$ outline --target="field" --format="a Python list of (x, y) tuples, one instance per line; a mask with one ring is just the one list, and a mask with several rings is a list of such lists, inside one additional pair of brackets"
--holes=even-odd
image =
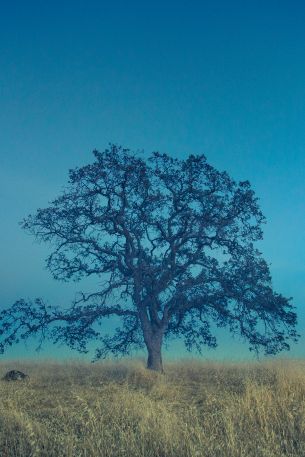
[(283, 361), (250, 364), (242, 363), (230, 364), (190, 361), (173, 362), (165, 364), (165, 375), (149, 372), (144, 368), (144, 360), (125, 361), (94, 364), (79, 362), (60, 363), (50, 362), (0, 362), (0, 377), (9, 369), (19, 369), (29, 374), (29, 380), (12, 382), (0, 381), (0, 457), (98, 457), (305, 457), (305, 361)]

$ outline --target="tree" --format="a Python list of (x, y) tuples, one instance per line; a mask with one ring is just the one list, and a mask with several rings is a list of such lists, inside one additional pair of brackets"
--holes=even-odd
[[(21, 339), (34, 335), (43, 340), (49, 337), (54, 343), (62, 342), (79, 351), (86, 351), (87, 343), (92, 339), (97, 340), (96, 359), (112, 354), (128, 354), (132, 349), (146, 347), (148, 352), (147, 368), (162, 371), (161, 349), (163, 342), (173, 337), (183, 337), (187, 350), (194, 348), (201, 352), (203, 345), (215, 347), (217, 342), (210, 325), (225, 327), (249, 341), (251, 350), (264, 349), (268, 355), (289, 348), (288, 339), (297, 340), (296, 315), (289, 299), (273, 291), (268, 265), (252, 243), (263, 238), (261, 226), (265, 221), (248, 181), (236, 183), (226, 172), (220, 172), (207, 163), (205, 156), (190, 155), (186, 160), (174, 159), (165, 154), (155, 153), (147, 160), (121, 147), (112, 145), (103, 152), (94, 151), (95, 162), (83, 167), (70, 170), (68, 187), (49, 206), (24, 219), (20, 225), (40, 241), (53, 243), (54, 249), (46, 261), (47, 267), (55, 279), (65, 281), (78, 280), (95, 275), (98, 279), (96, 292), (77, 294), (70, 308), (48, 305), (40, 298), (31, 303), (21, 299), (0, 314), (1, 350)], [(111, 335), (103, 333), (103, 320), (111, 316), (119, 317), (121, 324)]]

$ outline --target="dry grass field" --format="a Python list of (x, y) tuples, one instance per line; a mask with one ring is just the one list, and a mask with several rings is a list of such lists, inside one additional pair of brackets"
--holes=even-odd
[(0, 362), (0, 377), (9, 369), (19, 369), (29, 374), (29, 380), (13, 382), (0, 381), (0, 457), (98, 457), (285, 457), (305, 457), (305, 361), (282, 361), (252, 364), (228, 364), (188, 361), (165, 364), (166, 375), (149, 372), (144, 368), (144, 362), (137, 360), (114, 363), (86, 364), (82, 362), (65, 363), (45, 362)]

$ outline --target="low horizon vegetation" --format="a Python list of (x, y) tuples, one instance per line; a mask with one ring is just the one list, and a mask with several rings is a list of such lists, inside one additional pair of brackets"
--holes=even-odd
[(127, 457), (305, 457), (305, 360), (278, 359), (273, 361), (253, 362), (218, 362), (187, 359), (165, 363), (165, 375), (145, 369), (145, 359), (124, 360), (99, 362), (92, 364), (81, 361), (13, 361), (5, 360), (0, 362), (0, 378), (10, 369), (18, 369), (29, 375), (28, 380), (17, 382), (0, 381), (0, 454), (4, 457)]

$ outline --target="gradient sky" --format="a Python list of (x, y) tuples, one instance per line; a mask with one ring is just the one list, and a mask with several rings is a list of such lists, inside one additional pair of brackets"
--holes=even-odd
[[(30, 1), (2, 2), (0, 19), (0, 183), (1, 224), (0, 307), (10, 306), (17, 298), (43, 297), (51, 303), (68, 303), (76, 291), (95, 286), (91, 284), (62, 284), (54, 281), (44, 267), (44, 260), (49, 251), (47, 246), (39, 245), (17, 225), (20, 220), (58, 195), (67, 178), (68, 169), (91, 162), (93, 148), (103, 150), (111, 142), (148, 153), (158, 150), (182, 159), (190, 154), (205, 154), (212, 165), (227, 172), (237, 180), (250, 180), (267, 220), (264, 239), (259, 246), (270, 265), (275, 290), (294, 300), (299, 316), (299, 333), (305, 333), (305, 4), (301, 1), (158, 1), (84, 1), (46, 2)], [(222, 332), (217, 350), (204, 350), (204, 358), (250, 358), (247, 347)], [(71, 357), (79, 354), (47, 345), (39, 357)], [(30, 343), (27, 348), (19, 344), (3, 357), (37, 357)], [(305, 357), (305, 337), (290, 351), (292, 357)], [(183, 355), (181, 343), (172, 345), (171, 356)]]

